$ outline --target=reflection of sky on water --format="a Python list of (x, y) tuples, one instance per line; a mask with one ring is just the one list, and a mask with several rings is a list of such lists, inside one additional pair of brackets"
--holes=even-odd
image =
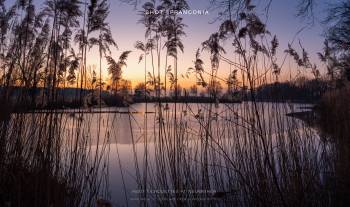
[[(121, 173), (123, 173), (127, 196), (130, 205), (134, 204), (137, 205), (137, 201), (129, 200), (138, 196), (132, 190), (139, 190), (136, 184), (136, 176), (135, 157), (138, 161), (140, 171), (143, 171), (143, 163), (145, 143), (149, 151), (149, 161), (154, 169), (155, 145), (160, 143), (155, 141), (158, 134), (158, 120), (157, 113), (144, 113), (146, 104), (135, 104), (128, 108), (103, 108), (100, 110), (113, 112), (118, 111), (123, 113), (89, 113), (90, 111), (97, 112), (101, 109), (91, 109), (86, 111), (87, 113), (73, 113), (75, 110), (67, 110), (62, 114), (64, 131), (67, 137), (75, 137), (76, 130), (80, 130), (86, 139), (91, 140), (92, 148), (96, 148), (98, 139), (100, 144), (105, 143), (110, 143), (108, 152), (109, 160), (109, 170), (110, 180), (109, 185), (111, 192), (111, 200), (116, 203), (123, 206), (125, 200), (123, 179)], [(235, 122), (243, 117), (248, 117), (252, 107), (251, 103), (246, 103), (236, 104), (221, 104), (216, 107), (215, 104), (211, 104), (212, 110), (212, 138), (219, 140), (225, 150), (230, 150), (229, 147), (238, 139), (245, 139), (241, 137), (244, 130), (241, 126), (237, 126)], [(200, 132), (200, 126), (205, 126), (208, 115), (210, 104), (179, 104), (177, 106), (177, 121), (181, 120), (186, 135), (182, 141), (187, 152), (200, 151), (203, 134), (203, 127)], [(274, 127), (277, 123), (284, 126), (283, 131), (278, 138), (284, 137), (282, 133), (288, 133), (289, 127), (288, 122), (296, 122), (293, 126), (303, 134), (301, 121), (284, 115), (287, 113), (301, 111), (309, 105), (305, 104), (273, 103), (257, 103), (259, 113), (262, 120), (265, 120), (262, 125), (272, 137), (276, 139)], [(174, 121), (173, 117), (174, 113), (174, 104), (169, 104), (169, 110), (163, 111), (165, 119), (164, 121), (168, 131), (173, 131)], [(157, 110), (154, 103), (149, 103), (147, 106), (147, 112), (156, 112)], [(242, 121), (248, 125), (253, 120), (240, 120)], [(147, 132), (147, 143), (144, 138), (145, 128)], [(81, 127), (77, 127), (78, 120), (82, 120)], [(147, 128), (144, 127), (144, 122), (147, 115)], [(37, 114), (33, 116), (39, 117), (45, 114)], [(124, 113), (130, 110), (135, 113)], [(33, 114), (27, 114), (31, 118)], [(72, 141), (67, 138), (68, 143)], [(201, 124), (197, 121), (201, 119)]]
[[(101, 138), (107, 133), (111, 138), (110, 142), (109, 161), (110, 179), (109, 186), (111, 190), (111, 200), (119, 206), (125, 204), (125, 190), (127, 194), (129, 205), (135, 206), (139, 203), (134, 200), (137, 196), (134, 191), (139, 190), (136, 181), (135, 153), (138, 160), (139, 166), (142, 174), (145, 143), (143, 139), (145, 114), (143, 113), (145, 108), (145, 104), (134, 104), (129, 111), (140, 112), (142, 113), (127, 114), (123, 113), (115, 114), (101, 114)], [(197, 134), (199, 127), (198, 121), (196, 119), (196, 113), (201, 112), (206, 116), (210, 104), (191, 104), (186, 106), (185, 104), (178, 104), (177, 117), (182, 116), (188, 125), (188, 140), (185, 140), (188, 149), (200, 149), (200, 141)], [(266, 121), (279, 117), (284, 121), (296, 120), (283, 115), (293, 111), (301, 111), (303, 106), (309, 106), (304, 104), (283, 104), (257, 103), (264, 112), (264, 117)], [(243, 104), (229, 104), (228, 106), (220, 105), (217, 109), (213, 104), (213, 114), (217, 113), (219, 118), (213, 121), (214, 125), (214, 136), (220, 134), (220, 127), (229, 127), (233, 125), (226, 125), (232, 118), (236, 114), (243, 115)], [(154, 160), (154, 150), (155, 146), (154, 139), (156, 133), (158, 133), (157, 120), (154, 113), (146, 115), (148, 122), (147, 126), (148, 141), (147, 145), (149, 152), (149, 158), (151, 164)], [(98, 118), (98, 114), (90, 115), (92, 116), (90, 129), (92, 134), (97, 134)], [(148, 111), (156, 111), (154, 104), (148, 104)], [(171, 117), (174, 106), (170, 104), (169, 116)], [(123, 182), (121, 172), (123, 173), (124, 183)], [(249, 103), (244, 105), (250, 107)], [(117, 110), (128, 110), (127, 108)], [(281, 114), (283, 116), (276, 116)], [(135, 145), (132, 144), (134, 141)]]
[[(158, 131), (159, 122), (158, 117), (155, 112), (157, 111), (156, 104), (150, 103), (147, 106), (147, 113), (145, 113), (145, 104), (135, 104), (128, 108), (117, 108), (113, 107), (107, 108), (102, 108), (101, 110), (105, 112), (112, 111), (113, 113), (88, 113), (81, 116), (84, 118), (83, 124), (90, 134), (94, 144), (96, 144), (96, 139), (100, 126), (100, 135), (103, 137), (108, 134), (110, 135), (110, 143), (131, 144), (133, 139), (135, 143), (139, 142), (143, 142), (143, 133), (147, 130), (148, 137), (148, 141), (154, 141), (154, 131)], [(188, 125), (190, 130), (196, 131), (200, 126), (198, 119), (207, 117), (210, 105), (208, 104), (177, 104), (177, 119)], [(232, 121), (236, 120), (235, 118), (243, 116), (244, 106), (240, 104), (221, 104), (217, 108), (214, 103), (212, 106), (212, 113), (213, 121), (218, 123), (219, 126)], [(264, 108), (259, 109), (265, 113), (264, 119), (268, 119), (271, 116), (272, 112), (280, 112), (284, 114), (294, 111), (301, 111), (300, 107), (306, 105), (298, 104), (289, 105), (285, 104), (279, 104), (275, 105), (269, 104), (264, 106), (257, 104)], [(166, 126), (173, 127), (174, 103), (169, 103), (170, 109), (163, 111), (163, 121)], [(79, 115), (72, 116), (68, 114), (67, 122), (66, 126), (68, 131), (72, 129), (74, 120), (78, 118)], [(145, 119), (147, 116), (147, 128), (145, 126)], [(101, 109), (94, 109), (92, 110), (98, 112)], [(291, 118), (284, 117), (285, 121), (286, 120)], [(116, 111), (123, 113), (114, 113)], [(126, 113), (129, 111), (133, 113)]]

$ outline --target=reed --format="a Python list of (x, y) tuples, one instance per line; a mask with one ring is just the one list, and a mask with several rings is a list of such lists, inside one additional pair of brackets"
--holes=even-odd
[[(136, 119), (128, 106), (126, 113), (106, 113), (109, 109), (102, 111), (101, 94), (106, 87), (102, 77), (102, 57), (106, 56), (115, 96), (119, 97), (118, 88), (129, 51), (122, 53), (117, 62), (110, 55), (109, 46), (116, 46), (107, 22), (109, 8), (107, 0), (74, 1), (55, 1), (47, 0), (43, 10), (36, 11), (33, 1), (19, 1), (9, 8), (1, 1), (3, 22), (0, 34), (1, 71), (0, 88), (0, 206), (96, 206), (111, 200), (110, 187), (110, 163), (118, 164), (126, 205), (153, 206), (343, 206), (348, 203), (349, 164), (348, 159), (348, 100), (338, 98), (350, 93), (348, 88), (331, 91), (323, 97), (320, 107), (325, 110), (319, 112), (322, 128), (328, 129), (325, 135), (318, 129), (285, 114), (296, 111), (295, 104), (281, 103), (277, 99), (268, 103), (258, 102), (256, 95), (257, 87), (278, 81), (283, 63), (278, 64), (276, 56), (279, 44), (277, 37), (272, 35), (250, 1), (211, 1), (214, 8), (221, 9), (220, 26), (201, 46), (195, 54), (194, 66), (189, 69), (187, 75), (195, 75), (196, 85), (207, 91), (209, 103), (186, 103), (187, 90), (179, 103), (180, 88), (178, 84), (178, 58), (184, 48), (181, 39), (185, 34), (185, 25), (182, 18), (175, 14), (148, 16), (145, 11), (160, 8), (167, 10), (188, 8), (186, 1), (153, 1), (144, 3), (140, 21), (145, 27), (145, 40), (136, 42), (135, 47), (142, 52), (139, 62), (144, 61), (144, 82), (143, 86), (145, 105), (143, 119), (136, 129), (133, 125)], [(85, 90), (93, 97), (99, 96), (98, 108), (59, 110), (52, 107), (61, 100), (58, 89), (76, 85), (81, 90), (76, 96), (81, 104), (86, 101)], [(132, 158), (133, 172), (126, 171), (121, 154), (121, 145), (112, 143), (121, 139), (121, 130), (130, 132), (131, 150), (128, 155)], [(299, 65), (312, 73), (317, 81), (320, 72), (312, 65), (305, 51), (300, 56), (290, 45), (286, 51)], [(220, 82), (226, 82), (232, 94), (239, 94), (249, 100), (241, 103), (220, 103)], [(99, 46), (99, 74), (92, 70), (92, 77), (88, 77), (86, 61), (88, 49), (93, 46)], [(139, 201), (133, 204), (129, 199), (126, 178), (127, 174), (132, 174), (139, 190)], [(14, 107), (15, 103), (28, 103), (29, 99), (29, 109), (46, 106), (47, 110), (39, 112), (28, 110), (18, 114)], [(222, 63), (230, 65), (230, 74), (221, 78), (218, 72)], [(73, 30), (78, 30), (74, 40), (82, 54), (74, 53), (75, 46), (71, 40)], [(204, 64), (201, 56), (205, 51), (210, 58), (210, 64)], [(114, 127), (121, 122), (128, 122), (128, 127), (121, 129)], [(147, 102), (149, 92), (154, 92), (153, 103)], [(43, 92), (38, 96), (35, 92), (40, 87)], [(116, 150), (116, 157), (110, 157), (112, 150)], [(225, 53), (229, 46), (233, 53)], [(18, 13), (24, 14), (17, 18)]]
[[(143, 171), (138, 172), (139, 188), (145, 191), (140, 196), (142, 206), (205, 206), (212, 205), (235, 206), (331, 206), (336, 204), (335, 195), (334, 176), (336, 146), (322, 140), (317, 130), (298, 120), (284, 116), (295, 109), (292, 104), (284, 104), (274, 101), (267, 103), (259, 103), (254, 96), (257, 87), (270, 81), (277, 81), (282, 67), (276, 63), (276, 53), (278, 42), (276, 36), (271, 36), (262, 20), (255, 14), (253, 5), (248, 3), (240, 9), (240, 16), (235, 18), (234, 5), (230, 5), (230, 1), (223, 1), (225, 11), (219, 31), (211, 35), (202, 45), (204, 49), (209, 52), (211, 59), (211, 68), (203, 68), (203, 62), (199, 56), (200, 50), (196, 53), (195, 67), (191, 69), (199, 80), (199, 84), (206, 88), (211, 86), (215, 90), (209, 89), (212, 102), (205, 104), (196, 104), (176, 103), (172, 104), (158, 103), (153, 106), (156, 111), (153, 122), (154, 127), (151, 133), (144, 134)], [(214, 86), (215, 81), (224, 79), (216, 75), (221, 61), (227, 63), (239, 73), (242, 80), (241, 87), (247, 90), (250, 101), (239, 104), (218, 103), (218, 94)], [(235, 52), (233, 60), (226, 57), (222, 41), (231, 41)], [(318, 74), (316, 69), (311, 67), (307, 57), (301, 63), (306, 68), (310, 68), (313, 74)], [(144, 119), (149, 120), (146, 114)], [(295, 51), (290, 50), (295, 56)]]

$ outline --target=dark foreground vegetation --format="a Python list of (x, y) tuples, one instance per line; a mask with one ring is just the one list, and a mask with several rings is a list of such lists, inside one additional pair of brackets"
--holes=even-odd
[[(329, 9), (328, 28), (325, 36), (324, 51), (319, 53), (320, 59), (327, 71), (323, 74), (311, 63), (307, 53), (300, 42), (298, 50), (290, 43), (284, 52), (300, 68), (308, 72), (312, 79), (307, 81), (278, 81), (283, 66), (277, 61), (279, 45), (278, 38), (270, 32), (264, 23), (268, 15), (260, 15), (254, 1), (244, 0), (224, 0), (210, 1), (213, 9), (218, 10), (220, 26), (200, 47), (194, 56), (193, 66), (187, 72), (195, 77), (195, 84), (206, 92), (203, 96), (194, 93), (190, 95), (183, 95), (178, 84), (178, 55), (185, 49), (182, 40), (185, 34), (185, 26), (183, 18), (177, 14), (168, 12), (164, 15), (145, 15), (158, 7), (168, 11), (190, 8), (186, 0), (163, 0), (142, 2), (139, 13), (140, 21), (145, 30), (145, 40), (136, 42), (135, 47), (140, 54), (139, 64), (144, 63), (144, 86), (139, 88), (140, 95), (136, 98), (127, 93), (129, 83), (122, 78), (122, 71), (130, 51), (122, 52), (116, 61), (109, 50), (116, 45), (108, 24), (109, 5), (107, 0), (94, 0), (82, 2), (75, 0), (45, 0), (40, 8), (32, 0), (8, 1), (0, 0), (0, 206), (22, 207), (95, 206), (110, 205), (109, 180), (109, 162), (118, 163), (122, 181), (120, 188), (125, 188), (124, 171), (116, 144), (117, 157), (110, 157), (110, 142), (121, 137), (114, 125), (101, 118), (103, 113), (95, 114), (83, 113), (82, 107), (102, 109), (105, 105), (124, 106), (134, 102), (150, 101), (155, 113), (147, 113), (149, 103), (145, 105), (144, 119), (139, 128), (139, 137), (134, 137), (133, 128), (122, 128), (123, 132), (130, 129), (132, 150), (128, 156), (132, 157), (134, 169), (131, 173), (140, 191), (139, 200), (135, 205), (150, 206), (346, 206), (350, 203), (349, 174), (350, 153), (349, 136), (349, 82), (350, 78), (349, 31), (350, 1), (339, 1)], [(312, 102), (316, 104), (317, 125), (312, 127), (307, 123), (284, 116), (293, 108), (288, 104), (278, 103), (291, 101)], [(93, 70), (87, 66), (87, 55), (92, 47), (98, 49), (99, 66)], [(313, 1), (301, 0), (299, 14), (308, 16), (312, 11)], [(222, 62), (228, 63), (233, 70), (225, 77), (218, 77), (218, 71)], [(107, 60), (109, 83), (102, 78), (102, 58)], [(19, 110), (47, 109), (47, 113), (13, 113)], [(74, 108), (69, 116), (59, 112), (57, 108)], [(152, 194), (147, 190), (165, 190), (176, 193)], [(203, 108), (194, 108), (187, 102), (206, 103)], [(210, 55), (210, 62), (205, 64), (201, 57), (202, 52)], [(272, 1), (262, 1), (266, 14)], [(219, 81), (225, 82), (228, 93), (223, 93)], [(234, 54), (226, 54), (225, 47), (232, 47)], [(130, 125), (133, 117), (127, 112), (127, 119)], [(125, 205), (130, 202), (125, 190)], [(126, 0), (138, 6), (140, 1)], [(175, 102), (170, 109), (165, 102)], [(192, 193), (187, 190), (198, 190), (202, 193)], [(113, 120), (121, 118), (113, 114)]]
[[(88, 128), (91, 122), (86, 121), (82, 124), (82, 119), (78, 117), (69, 125), (73, 128), (67, 128), (65, 124), (68, 118), (57, 113), (35, 114), (18, 114), (12, 113), (18, 104), (25, 107), (59, 105), (58, 97), (60, 89), (73, 84), (81, 89), (77, 99), (84, 97), (83, 88), (87, 88), (87, 78), (95, 88), (98, 82), (95, 71), (88, 75), (86, 64), (86, 57), (88, 41), (90, 46), (97, 44), (96, 31), (103, 35), (104, 46), (103, 51), (115, 44), (113, 40), (106, 20), (108, 12), (108, 2), (103, 0), (92, 1), (88, 4), (83, 4), (79, 1), (61, 1), (51, 0), (36, 2), (31, 0), (9, 1), (0, 0), (0, 125), (0, 206), (20, 207), (21, 206), (51, 207), (74, 206), (95, 206), (100, 197), (106, 198), (106, 168), (104, 156), (108, 148), (93, 147), (91, 143), (91, 133), (82, 129)], [(40, 88), (44, 88), (44, 92), (37, 97), (35, 92)], [(106, 143), (105, 139), (100, 138), (98, 143)], [(78, 46), (73, 47), (74, 38)]]
[(335, 136), (339, 141), (350, 142), (349, 136), (350, 136), (350, 94), (350, 90), (349, 85), (341, 88), (330, 92), (327, 92), (320, 101), (318, 105), (320, 109), (316, 111), (320, 116), (319, 124), (325, 133)]

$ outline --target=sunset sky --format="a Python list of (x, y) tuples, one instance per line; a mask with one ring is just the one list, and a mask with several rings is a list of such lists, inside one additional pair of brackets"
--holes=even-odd
[[(140, 52), (135, 49), (134, 45), (137, 40), (144, 40), (145, 29), (142, 24), (136, 23), (140, 18), (138, 12), (142, 5), (142, 1), (138, 5), (136, 9), (133, 5), (127, 4), (117, 0), (110, 0), (110, 14), (108, 19), (114, 38), (118, 44), (119, 50), (112, 48), (112, 55), (116, 60), (123, 51), (132, 50), (127, 62), (127, 66), (123, 71), (123, 78), (131, 80), (133, 85), (144, 80), (144, 74), (143, 63), (138, 64), (138, 60)], [(210, 10), (209, 7), (209, 1), (199, 0), (188, 0), (191, 9), (202, 10), (209, 9), (209, 14), (210, 15), (182, 15), (184, 22), (187, 26), (185, 29), (187, 36), (182, 39), (186, 50), (178, 55), (178, 68), (180, 74), (185, 74), (188, 68), (193, 66), (193, 61), (195, 57), (195, 52), (210, 35), (218, 30), (220, 22), (213, 22), (218, 12)], [(284, 51), (287, 47), (288, 42), (291, 42), (297, 31), (306, 26), (308, 22), (296, 16), (298, 1), (292, 0), (274, 0), (271, 4), (267, 26), (272, 35), (276, 34), (279, 40), (280, 45), (278, 49), (278, 63), (281, 63), (285, 54)], [(306, 27), (297, 37), (293, 45), (297, 49), (299, 49), (298, 44), (299, 39), (310, 55), (312, 62), (317, 64), (323, 73), (322, 67), (317, 58), (316, 53), (321, 51), (323, 46), (323, 41), (322, 32), (324, 31), (320, 23), (325, 12), (325, 4), (319, 3), (315, 9), (316, 17), (314, 25)], [(294, 76), (298, 70), (291, 57), (287, 59), (282, 70), (282, 79), (289, 79), (290, 73)], [(88, 57), (88, 65), (98, 65), (98, 53), (96, 48), (90, 50)], [(226, 78), (229, 70), (229, 65), (225, 63), (221, 62), (218, 75)], [(260, 2), (257, 7), (258, 14), (265, 16), (263, 9), (266, 3), (265, 1), (253, 1), (253, 4)], [(204, 51), (201, 56), (205, 63), (205, 67), (209, 70), (210, 64), (208, 53)], [(179, 82), (184, 86), (188, 86), (194, 84), (194, 78), (187, 80), (180, 78)], [(232, 58), (231, 42), (227, 41), (225, 47), (228, 53), (224, 56)], [(105, 61), (103, 61), (103, 76), (107, 78), (107, 66)]]

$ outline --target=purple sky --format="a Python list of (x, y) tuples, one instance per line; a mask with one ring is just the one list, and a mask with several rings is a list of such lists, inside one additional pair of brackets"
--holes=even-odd
[[(130, 56), (128, 60), (128, 66), (124, 70), (123, 77), (137, 82), (142, 81), (144, 75), (143, 68), (143, 64), (137, 64), (139, 53), (133, 47), (135, 40), (144, 40), (144, 30), (143, 25), (137, 23), (139, 17), (134, 7), (118, 1), (113, 0), (111, 4), (111, 11), (109, 21), (115, 38), (119, 47), (119, 51), (112, 51), (116, 59), (123, 50), (131, 50), (135, 51)], [(280, 44), (278, 51), (278, 62), (281, 63), (284, 56), (284, 51), (287, 47), (288, 42), (291, 42), (297, 31), (306, 26), (306, 22), (296, 16), (296, 10), (297, 2), (293, 0), (274, 0), (271, 5), (268, 22), (267, 23), (269, 31), (273, 34), (277, 34)], [(210, 34), (218, 30), (220, 22), (211, 23), (217, 15), (217, 11), (209, 11), (209, 15), (183, 15), (184, 21), (188, 27), (185, 30), (187, 36), (183, 38), (185, 49), (184, 53), (179, 55), (179, 69), (180, 73), (185, 73), (188, 67), (192, 67), (195, 54), (195, 52), (202, 42), (208, 38)], [(323, 30), (320, 24), (320, 20), (316, 19), (315, 24), (311, 27), (305, 28), (297, 37), (293, 45), (297, 50), (299, 38), (305, 48), (310, 53), (311, 61), (321, 66), (317, 58), (316, 53), (322, 50), (323, 39), (322, 34)], [(283, 68), (282, 75), (283, 78), (289, 77), (290, 71), (292, 71), (292, 75), (296, 74), (298, 70), (291, 58), (287, 58)], [(191, 9), (207, 9), (209, 6), (209, 1), (195, 0), (188, 0)], [(229, 65), (221, 62), (219, 72), (219, 74), (224, 78), (229, 70)], [(208, 53), (203, 52), (202, 57), (205, 61), (205, 65), (209, 70), (210, 64)], [(232, 50), (230, 50), (231, 42), (226, 42), (225, 47), (228, 53), (226, 57), (232, 57)], [(318, 5), (316, 12), (324, 11), (326, 10)], [(185, 80), (180, 80), (186, 85), (192, 84)], [(262, 10), (258, 10), (260, 15), (265, 15)]]
[[(137, 10), (141, 8), (141, 2), (136, 9), (132, 6), (117, 0), (110, 0), (110, 14), (108, 21), (111, 27), (113, 35), (120, 50), (112, 49), (112, 55), (116, 60), (122, 51), (129, 50), (133, 51), (129, 57), (127, 66), (123, 71), (123, 78), (131, 80), (134, 83), (142, 81), (144, 76), (143, 68), (143, 64), (138, 64), (138, 58), (140, 53), (134, 49), (134, 45), (137, 40), (144, 40), (144, 30), (143, 25), (137, 23), (139, 16)], [(281, 63), (285, 53), (283, 51), (287, 48), (287, 44), (291, 42), (297, 31), (308, 24), (300, 18), (296, 17), (298, 0), (273, 0), (269, 12), (269, 16), (267, 26), (272, 35), (277, 35), (280, 45), (278, 49), (278, 63)], [(212, 23), (216, 16), (218, 11), (209, 11), (209, 15), (183, 15), (184, 22), (187, 26), (185, 29), (187, 36), (183, 38), (185, 49), (184, 53), (178, 55), (179, 64), (178, 62), (179, 73), (184, 74), (188, 68), (193, 66), (193, 62), (196, 51), (207, 38), (218, 29), (220, 22), (216, 22)], [(315, 9), (316, 18), (315, 24), (304, 29), (297, 37), (293, 46), (298, 49), (298, 41), (301, 41), (305, 49), (309, 52), (312, 62), (319, 66), (321, 73), (325, 73), (317, 58), (316, 53), (321, 51), (323, 46), (323, 39), (322, 35), (323, 29), (320, 23), (325, 14), (325, 10), (326, 3), (319, 2)], [(298, 69), (291, 58), (287, 58), (282, 71), (282, 79), (289, 78), (290, 71), (293, 75), (297, 74)], [(209, 1), (201, 0), (188, 0), (191, 9), (209, 9)], [(91, 49), (88, 58), (88, 64), (93, 65), (98, 65), (98, 54), (96, 49)], [(226, 78), (229, 70), (229, 65), (221, 62), (219, 70), (219, 76)], [(257, 1), (252, 0), (253, 4), (258, 4), (257, 10), (260, 15), (265, 16), (264, 10), (259, 8), (265, 7), (266, 1), (263, 0)], [(234, 60), (232, 51), (231, 42), (226, 42), (225, 47), (228, 53), (226, 56)], [(206, 52), (202, 52), (202, 58), (205, 62), (205, 66), (208, 70), (210, 66), (209, 56)], [(193, 78), (191, 81), (180, 79), (179, 82), (187, 86), (193, 84)], [(103, 76), (107, 79), (106, 64), (103, 60)], [(44, 0), (37, 0), (38, 7), (40, 4)], [(300, 69), (301, 72), (305, 71)]]

